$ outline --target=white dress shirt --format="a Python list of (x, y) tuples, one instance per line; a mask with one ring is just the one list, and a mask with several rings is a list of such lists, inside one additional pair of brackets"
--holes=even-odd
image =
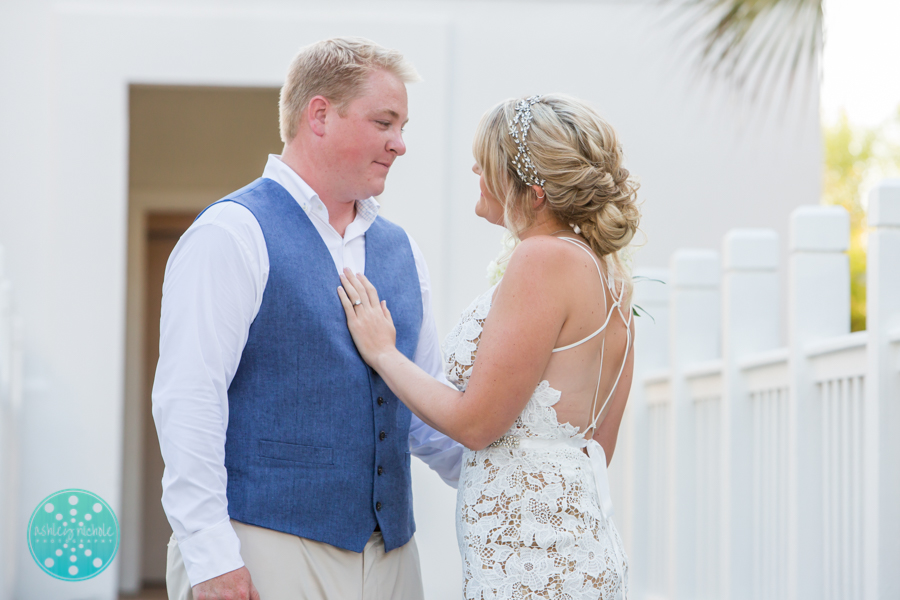
[[(240, 543), (229, 521), (226, 492), (225, 443), (229, 412), (227, 391), (236, 372), (251, 325), (259, 311), (270, 268), (265, 240), (258, 222), (249, 210), (234, 202), (222, 202), (206, 210), (181, 237), (168, 260), (164, 279), (160, 331), (160, 356), (152, 393), (152, 411), (165, 464), (162, 504), (179, 545), (191, 586), (241, 567)], [(328, 211), (317, 195), (278, 155), (270, 155), (263, 176), (281, 184), (307, 213), (330, 252), (339, 273), (345, 266), (356, 272), (365, 272), (365, 233), (376, 217), (380, 205), (373, 198), (357, 201), (356, 217), (341, 237), (329, 223)], [(411, 453), (423, 460), (451, 486), (457, 486), (463, 447), (412, 416), (409, 437)], [(414, 362), (429, 374), (445, 383), (438, 334), (432, 310), (430, 279), (420, 248), (409, 238), (419, 278), (423, 307), (423, 320)]]

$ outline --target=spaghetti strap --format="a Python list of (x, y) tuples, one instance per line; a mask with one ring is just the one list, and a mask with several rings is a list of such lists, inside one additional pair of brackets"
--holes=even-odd
[[(625, 323), (626, 335), (626, 345), (622, 363), (618, 372), (615, 380), (606, 399), (598, 412), (594, 413), (594, 409), (599, 391), (600, 379), (599, 378), (594, 400), (591, 411), (592, 420), (590, 426), (584, 432), (591, 431), (591, 438), (595, 432), (599, 420), (616, 390), (628, 359), (632, 341), (631, 334), (631, 322), (633, 314), (630, 310), (627, 320), (619, 309), (619, 313)], [(603, 358), (601, 349), (601, 366), (600, 370), (602, 375), (602, 370)], [(622, 292), (624, 293), (624, 282)]]
[[(612, 309), (610, 309), (608, 313), (605, 321), (600, 328), (586, 337), (574, 343), (565, 346), (552, 349), (553, 353), (559, 352), (573, 348), (583, 344), (597, 336), (607, 327), (612, 315)], [(594, 256), (583, 242), (574, 238), (562, 237), (560, 239), (571, 243), (586, 253), (593, 261), (603, 284), (603, 274), (598, 262)], [(612, 308), (615, 308), (619, 305), (620, 301), (617, 298)]]
[(576, 347), (592, 339), (602, 332), (607, 326), (611, 318), (613, 311), (611, 310), (608, 314), (606, 320), (602, 326), (597, 330), (588, 336), (577, 342), (565, 346), (552, 349), (552, 353), (560, 352), (566, 350)]

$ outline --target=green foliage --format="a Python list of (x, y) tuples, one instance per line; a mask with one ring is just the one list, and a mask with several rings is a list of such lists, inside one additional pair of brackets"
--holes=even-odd
[(848, 251), (851, 275), (851, 331), (860, 331), (866, 329), (866, 249), (867, 235), (865, 195), (868, 188), (880, 178), (900, 171), (900, 145), (891, 137), (900, 127), (900, 107), (896, 115), (880, 127), (868, 128), (854, 126), (843, 112), (835, 124), (823, 128), (824, 163), (823, 204), (843, 206), (850, 215), (851, 232), (850, 247)]

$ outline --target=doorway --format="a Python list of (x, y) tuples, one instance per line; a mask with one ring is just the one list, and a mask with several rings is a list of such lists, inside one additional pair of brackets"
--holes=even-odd
[(167, 212), (163, 213), (151, 213), (147, 216), (145, 313), (144, 368), (145, 391), (141, 410), (144, 423), (143, 455), (144, 459), (142, 483), (144, 500), (141, 515), (143, 538), (141, 546), (145, 549), (141, 562), (142, 585), (155, 585), (165, 583), (166, 554), (155, 550), (166, 547), (172, 531), (160, 504), (164, 466), (157, 435), (151, 412), (151, 393), (156, 366), (159, 356), (160, 320), (163, 282), (167, 260), (178, 240), (191, 224), (195, 216), (194, 212)]
[(203, 207), (261, 176), (269, 153), (280, 153), (282, 146), (278, 131), (278, 89), (132, 85), (129, 96), (129, 226), (123, 458), (122, 535), (120, 551), (120, 591), (131, 596), (156, 593), (165, 583), (166, 549), (171, 530), (161, 505), (161, 479), (164, 467), (151, 412), (151, 393), (158, 355), (160, 306), (166, 261), (177, 241)]

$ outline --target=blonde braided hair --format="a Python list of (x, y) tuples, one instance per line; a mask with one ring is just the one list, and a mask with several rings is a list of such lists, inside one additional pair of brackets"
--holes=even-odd
[[(615, 131), (586, 103), (562, 94), (544, 95), (530, 106), (533, 118), (527, 136), (527, 151), (540, 178), (544, 180), (545, 206), (558, 221), (579, 226), (582, 235), (597, 255), (606, 261), (609, 273), (625, 290), (624, 301), (631, 295), (631, 278), (620, 255), (632, 240), (638, 228), (640, 215), (637, 199), (638, 184), (623, 165), (624, 156)], [(504, 207), (505, 226), (515, 235), (535, 223), (534, 191), (517, 173), (511, 161), (519, 152), (507, 125), (515, 116), (517, 99), (510, 99), (499, 104), (487, 112), (480, 122), (473, 145), (473, 153), (482, 170), (487, 189)]]

